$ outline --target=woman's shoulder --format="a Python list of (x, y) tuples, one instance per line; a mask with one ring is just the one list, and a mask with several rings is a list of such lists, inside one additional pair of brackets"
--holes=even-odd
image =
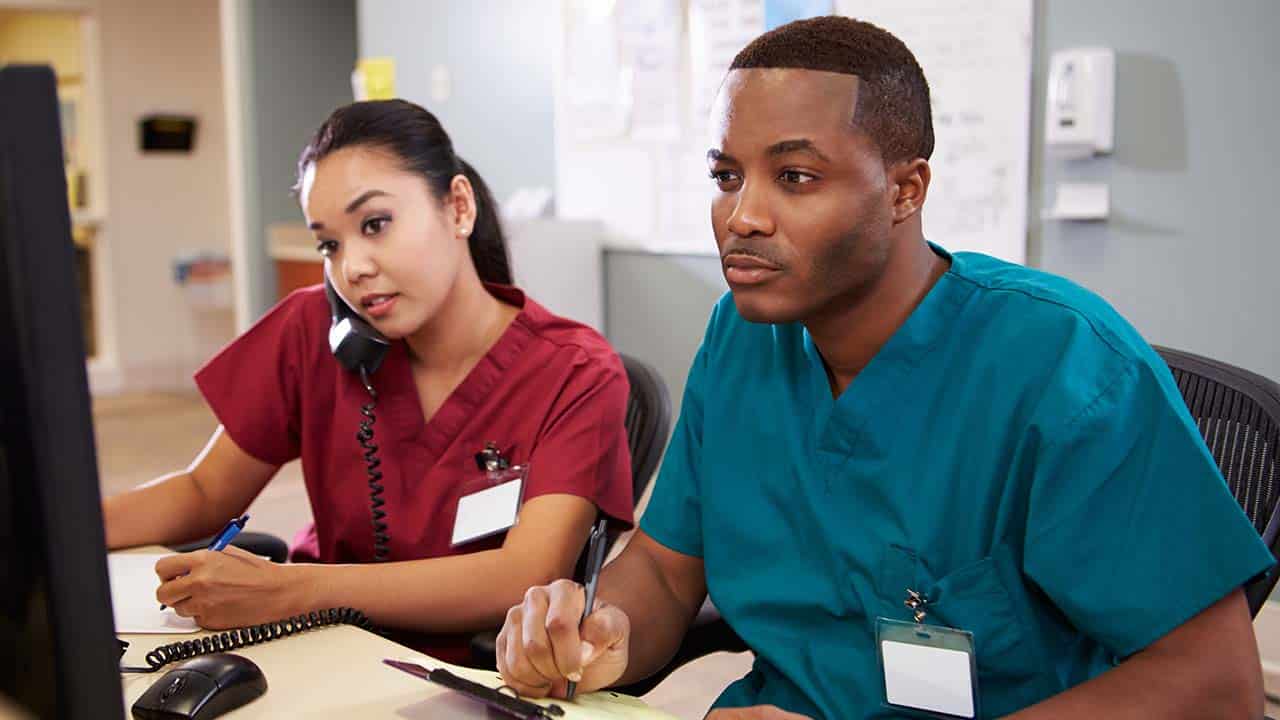
[(595, 329), (581, 322), (556, 314), (540, 304), (534, 298), (526, 296), (523, 310), (517, 319), (551, 355), (603, 379), (610, 377), (625, 377), (625, 369), (618, 354), (606, 338)]

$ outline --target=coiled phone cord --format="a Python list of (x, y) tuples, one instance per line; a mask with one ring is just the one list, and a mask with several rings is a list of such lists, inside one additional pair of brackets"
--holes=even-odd
[(226, 652), (298, 634), (312, 629), (340, 625), (351, 625), (367, 630), (373, 630), (372, 622), (361, 611), (347, 607), (308, 612), (277, 621), (248, 627), (235, 629), (191, 640), (176, 642), (160, 646), (149, 652), (145, 657), (148, 668), (132, 667), (122, 667), (120, 671), (130, 673), (151, 673), (172, 662), (212, 653)]
[(360, 423), (356, 437), (364, 452), (364, 458), (367, 468), (373, 534), (374, 532), (374, 562), (383, 562), (388, 559), (390, 538), (385, 520), (387, 513), (382, 509), (385, 504), (384, 489), (381, 483), (382, 474), (379, 468), (381, 461), (377, 456), (378, 446), (373, 442), (374, 434), (373, 426), (376, 419), (374, 411), (377, 399), (377, 395), (370, 381), (366, 370), (362, 364), (360, 370), (361, 379), (370, 397), (370, 402), (361, 407), (361, 413), (364, 418)]

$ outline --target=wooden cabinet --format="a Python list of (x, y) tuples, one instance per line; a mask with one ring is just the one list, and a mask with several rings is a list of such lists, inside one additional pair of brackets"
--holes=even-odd
[(276, 223), (268, 226), (267, 230), (269, 250), (275, 269), (278, 301), (297, 289), (321, 283), (323, 279), (323, 260), (315, 249), (315, 241), (308, 229), (300, 223)]

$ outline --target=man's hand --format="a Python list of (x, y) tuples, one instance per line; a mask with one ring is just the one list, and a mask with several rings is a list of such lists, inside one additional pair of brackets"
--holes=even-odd
[(623, 610), (597, 599), (593, 611), (579, 626), (585, 602), (585, 592), (581, 585), (567, 580), (558, 580), (550, 585), (535, 587), (528, 590), (521, 605), (511, 608), (496, 643), (497, 666), (504, 682), (522, 695), (537, 697), (554, 696), (564, 698), (568, 680), (577, 681), (577, 692), (586, 693), (606, 687), (621, 678), (628, 662), (630, 622)]
[(724, 708), (715, 710), (706, 716), (706, 720), (812, 720), (806, 716), (785, 711), (771, 705), (766, 706), (757, 706), (742, 708)]

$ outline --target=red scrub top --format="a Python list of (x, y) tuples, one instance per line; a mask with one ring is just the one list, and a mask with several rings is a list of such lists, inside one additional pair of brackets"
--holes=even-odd
[[(512, 463), (530, 465), (523, 500), (555, 492), (583, 496), (624, 527), (634, 520), (630, 458), (624, 423), (629, 387), (623, 364), (604, 338), (588, 327), (554, 315), (513, 287), (488, 285), (493, 295), (522, 311), (428, 422), (424, 420), (405, 342), (393, 342), (380, 369), (370, 377), (378, 396), (373, 440), (379, 447), (391, 562), (470, 553), (501, 546), (505, 533), (451, 548), (451, 536), (459, 497), (474, 491), (482, 476), (474, 457), (492, 440)], [(294, 561), (336, 563), (373, 561), (369, 477), (356, 433), (369, 397), (357, 374), (344, 370), (330, 353), (327, 337), (331, 314), (321, 285), (293, 292), (195, 374), (196, 383), (228, 434), (244, 452), (276, 466), (300, 457), (314, 521), (297, 535), (291, 556)], [(456, 661), (466, 657), (467, 636), (417, 636), (399, 639), (442, 659)]]

